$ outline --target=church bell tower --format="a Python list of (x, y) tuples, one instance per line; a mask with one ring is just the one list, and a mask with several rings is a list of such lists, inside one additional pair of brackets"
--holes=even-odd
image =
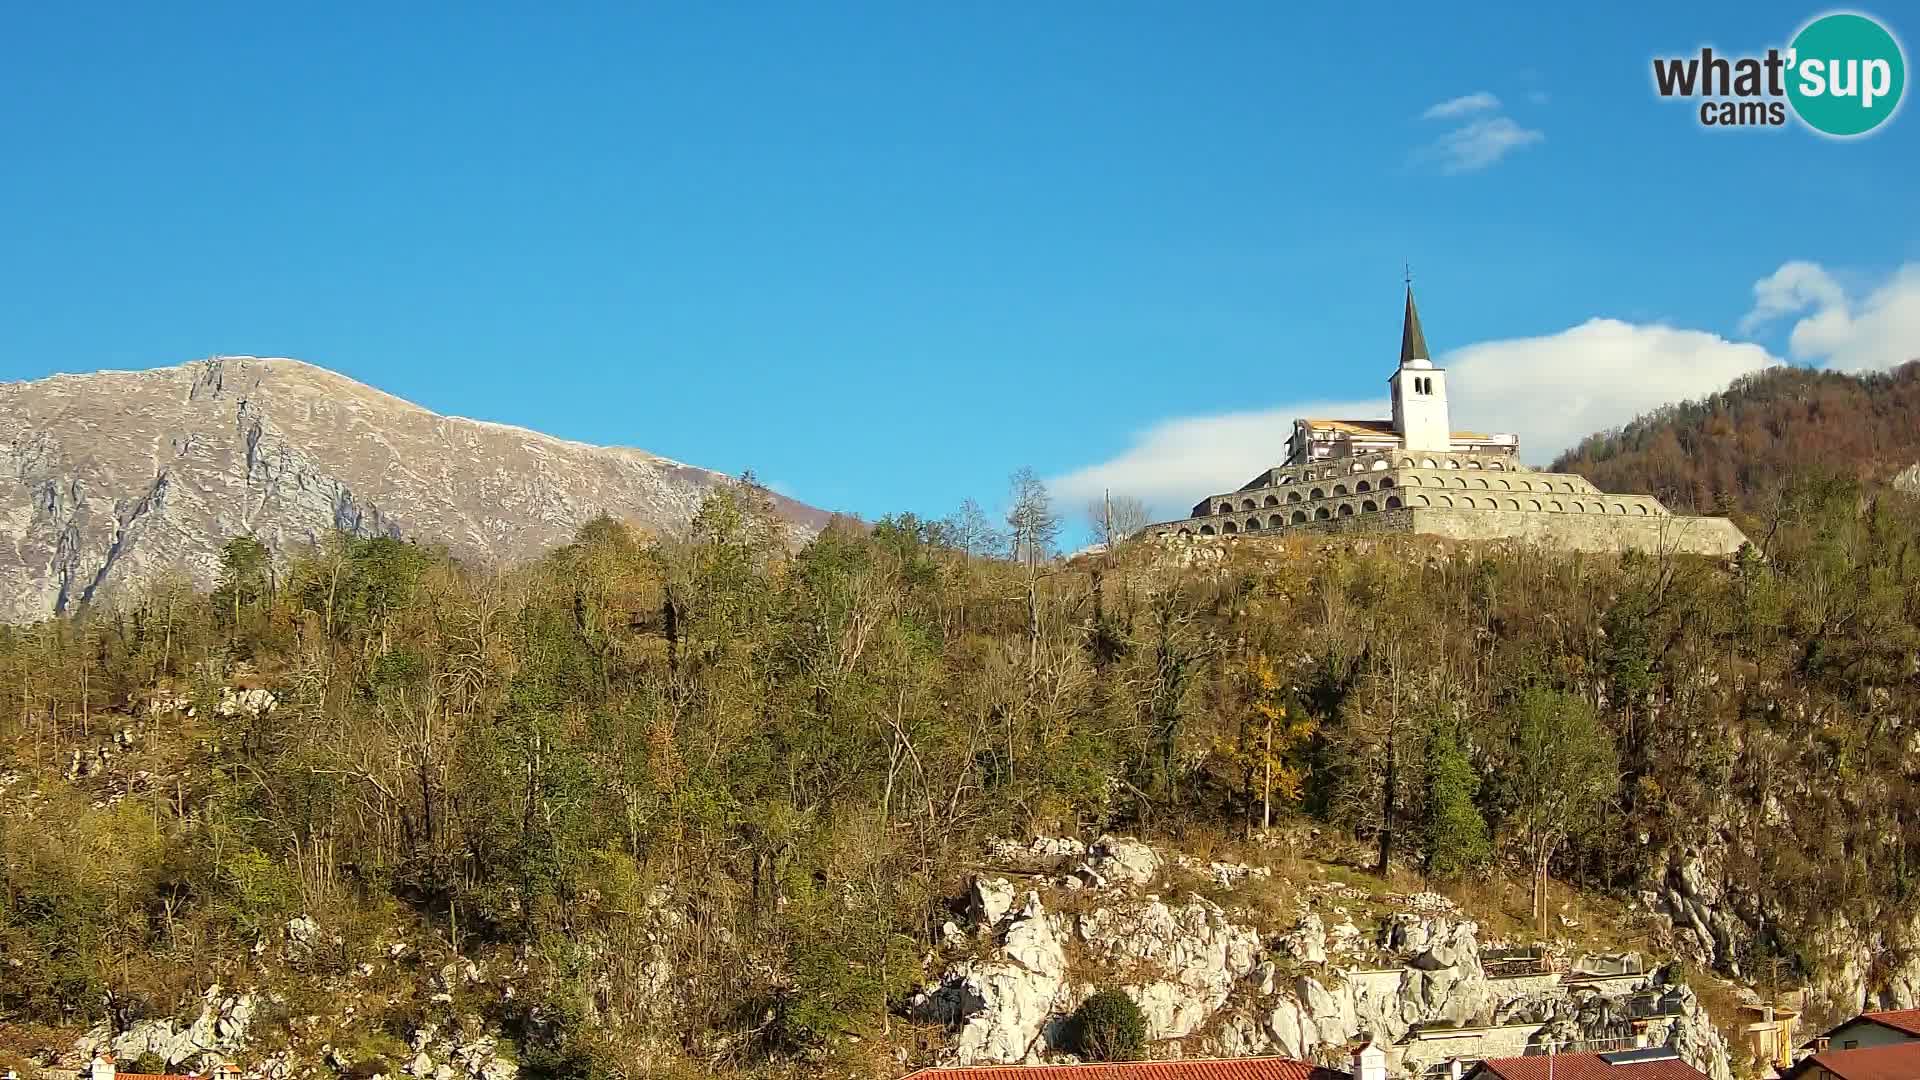
[(1399, 366), (1390, 379), (1394, 431), (1402, 438), (1404, 449), (1447, 452), (1453, 448), (1445, 385), (1445, 372), (1432, 364), (1409, 281), (1407, 288)]

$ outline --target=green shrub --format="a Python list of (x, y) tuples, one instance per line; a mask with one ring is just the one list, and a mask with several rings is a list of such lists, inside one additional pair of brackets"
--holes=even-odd
[(1121, 991), (1103, 988), (1084, 1000), (1071, 1019), (1071, 1036), (1078, 1053), (1084, 1059), (1092, 1061), (1128, 1061), (1143, 1059), (1146, 1040), (1146, 1019), (1136, 1003)]

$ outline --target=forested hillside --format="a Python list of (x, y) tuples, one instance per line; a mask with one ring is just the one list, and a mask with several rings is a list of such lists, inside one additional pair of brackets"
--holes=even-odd
[[(1816, 1016), (1920, 999), (1920, 501), (1863, 491), (1851, 476), (1798, 476), (1768, 494), (1784, 508), (1768, 561), (1581, 557), (1408, 538), (1124, 547), (1115, 556), (1060, 565), (981, 558), (953, 529), (907, 518), (829, 530), (795, 553), (753, 488), (716, 492), (683, 539), (656, 539), (604, 518), (543, 559), (507, 572), (471, 570), (426, 547), (352, 538), (279, 566), (246, 538), (227, 545), (221, 585), (206, 596), (166, 582), (121, 607), (0, 631), (0, 1051), (46, 1051), (108, 1016), (173, 1015), (215, 984), (261, 986), (279, 997), (253, 1021), (320, 1075), (394, 1073), (427, 1009), (461, 1009), (497, 1026), (522, 1069), (541, 1076), (637, 1076), (690, 1063), (704, 1070), (766, 1070), (797, 1062), (885, 1073), (939, 1039), (904, 1008), (988, 838), (1126, 831), (1187, 848), (1215, 849), (1261, 826), (1311, 826), (1321, 855), (1357, 845), (1399, 878), (1444, 889), (1549, 874), (1656, 917), (1644, 947), (1743, 976), (1765, 968), (1814, 988)], [(1747, 417), (1786, 378), (1845, 402), (1852, 382), (1794, 375), (1755, 380), (1700, 416)], [(417, 954), (430, 985), (416, 997), (378, 981)], [(1047, 515), (1031, 489), (1021, 527), (1043, 537)], [(272, 692), (274, 708), (221, 706), (249, 688)], [(491, 982), (451, 975), (461, 958), (482, 958)], [(329, 1013), (322, 991), (352, 994), (350, 1016)], [(1887, 381), (1911, 395), (1913, 368)]]
[(1857, 375), (1781, 366), (1738, 379), (1727, 390), (1700, 400), (1671, 405), (1634, 420), (1619, 430), (1593, 435), (1555, 461), (1551, 469), (1583, 474), (1605, 490), (1656, 495), (1678, 512), (1705, 513), (1769, 510), (1760, 504), (1811, 463), (1864, 480), (1882, 481), (1920, 460), (1920, 360), (1888, 372)]

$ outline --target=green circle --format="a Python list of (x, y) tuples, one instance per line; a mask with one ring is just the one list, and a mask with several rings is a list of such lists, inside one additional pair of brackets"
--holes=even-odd
[(1805, 123), (1824, 134), (1845, 137), (1870, 132), (1894, 114), (1904, 90), (1905, 61), (1900, 45), (1891, 33), (1871, 18), (1853, 13), (1835, 13), (1817, 18), (1801, 30), (1791, 42), (1792, 65), (1787, 72), (1787, 93), (1794, 110)]

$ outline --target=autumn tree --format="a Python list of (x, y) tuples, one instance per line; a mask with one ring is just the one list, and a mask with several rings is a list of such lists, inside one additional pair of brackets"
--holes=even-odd
[(1247, 686), (1248, 705), (1232, 740), (1216, 745), (1215, 752), (1240, 772), (1249, 807), (1256, 797), (1261, 805), (1261, 828), (1271, 828), (1273, 818), (1273, 802), (1276, 795), (1288, 805), (1300, 801), (1306, 770), (1300, 751), (1319, 729), (1317, 723), (1302, 711), (1289, 709), (1281, 681), (1268, 657), (1261, 653), (1246, 660), (1241, 674)]
[(1584, 698), (1538, 687), (1524, 690), (1508, 709), (1509, 739), (1503, 772), (1514, 798), (1516, 819), (1530, 856), (1534, 882), (1533, 913), (1542, 934), (1547, 932), (1549, 866), (1555, 853), (1570, 837), (1588, 826), (1618, 793), (1619, 771), (1614, 740)]

